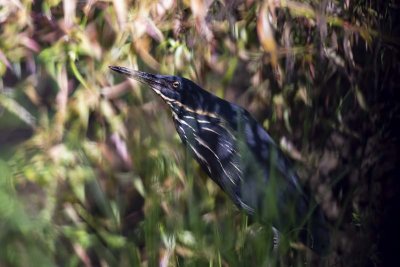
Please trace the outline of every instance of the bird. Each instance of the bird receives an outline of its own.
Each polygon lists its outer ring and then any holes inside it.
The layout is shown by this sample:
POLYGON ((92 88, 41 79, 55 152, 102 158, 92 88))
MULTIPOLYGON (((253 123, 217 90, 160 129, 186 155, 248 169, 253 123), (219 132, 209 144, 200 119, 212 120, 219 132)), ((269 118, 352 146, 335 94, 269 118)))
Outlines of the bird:
POLYGON ((330 234, 329 225, 325 216, 313 197, 301 184, 293 166, 268 133, 252 116, 248 111, 240 106, 220 98, 201 87, 191 80, 178 76, 153 74, 120 66, 109 66, 110 69, 149 86, 155 93, 161 97, 170 108, 176 130, 182 142, 191 153, 202 169, 229 197, 240 210, 262 222, 272 226, 281 233, 289 235, 307 246, 318 255, 325 255, 329 252, 330 242, 330 234))

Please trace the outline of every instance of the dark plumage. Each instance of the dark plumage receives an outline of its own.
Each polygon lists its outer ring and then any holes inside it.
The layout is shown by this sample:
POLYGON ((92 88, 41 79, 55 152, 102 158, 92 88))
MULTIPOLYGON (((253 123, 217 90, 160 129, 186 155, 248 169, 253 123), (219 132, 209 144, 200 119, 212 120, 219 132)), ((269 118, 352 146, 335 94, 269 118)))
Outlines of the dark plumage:
POLYGON ((261 125, 243 108, 222 99, 208 92, 189 80, 181 77, 173 76, 156 75, 114 66, 111 69, 149 85, 171 108, 176 129, 184 145, 188 148, 207 175, 225 191, 236 205, 247 213, 258 218, 262 222, 270 224, 283 233, 299 239, 319 254, 327 253, 330 242, 328 227, 322 212, 312 199, 304 192, 292 167, 278 147, 261 125))

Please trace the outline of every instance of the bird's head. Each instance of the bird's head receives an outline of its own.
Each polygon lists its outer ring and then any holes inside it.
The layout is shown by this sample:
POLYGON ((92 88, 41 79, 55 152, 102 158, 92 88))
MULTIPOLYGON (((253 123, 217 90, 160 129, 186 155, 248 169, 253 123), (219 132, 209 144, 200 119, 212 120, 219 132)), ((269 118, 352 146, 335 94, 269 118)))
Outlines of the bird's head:
POLYGON ((176 112, 184 107, 184 109, 197 110, 203 104, 205 96, 209 94, 191 81, 187 79, 178 76, 174 76, 154 74, 129 69, 124 67, 114 66, 109 66, 112 70, 125 75, 147 85, 156 93, 176 112))

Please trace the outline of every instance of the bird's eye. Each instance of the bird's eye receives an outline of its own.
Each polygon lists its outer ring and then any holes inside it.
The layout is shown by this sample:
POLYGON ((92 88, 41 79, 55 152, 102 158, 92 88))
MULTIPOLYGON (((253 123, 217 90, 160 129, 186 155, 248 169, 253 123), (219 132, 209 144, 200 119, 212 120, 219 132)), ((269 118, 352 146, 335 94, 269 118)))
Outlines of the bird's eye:
POLYGON ((174 81, 176 82, 173 82, 172 86, 175 88, 178 88, 180 84, 178 81, 174 81))

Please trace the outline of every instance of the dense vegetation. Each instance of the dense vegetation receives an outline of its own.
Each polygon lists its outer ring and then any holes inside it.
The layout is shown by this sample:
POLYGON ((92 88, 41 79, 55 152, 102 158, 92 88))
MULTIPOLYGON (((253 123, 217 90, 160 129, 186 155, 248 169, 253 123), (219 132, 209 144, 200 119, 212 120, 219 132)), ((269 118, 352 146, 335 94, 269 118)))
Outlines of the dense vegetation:
POLYGON ((7 266, 322 266, 385 266, 398 259, 400 228, 400 200, 398 154, 399 131, 394 127, 399 121, 400 105, 398 101, 400 78, 399 50, 400 6, 394 1, 314 1, 240 1, 182 0, 136 1, 15 0, 0 2, 0 266, 7 266), (219 96, 241 105, 251 112, 295 163, 304 185, 314 192, 332 226, 334 238, 331 255, 321 259, 293 243, 290 250, 272 252, 270 229, 247 218, 199 168, 180 144, 167 106, 147 88, 109 71, 108 65, 120 65, 155 73, 172 74, 188 77, 219 96))

